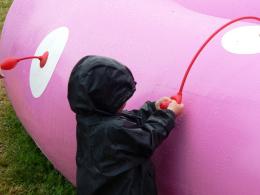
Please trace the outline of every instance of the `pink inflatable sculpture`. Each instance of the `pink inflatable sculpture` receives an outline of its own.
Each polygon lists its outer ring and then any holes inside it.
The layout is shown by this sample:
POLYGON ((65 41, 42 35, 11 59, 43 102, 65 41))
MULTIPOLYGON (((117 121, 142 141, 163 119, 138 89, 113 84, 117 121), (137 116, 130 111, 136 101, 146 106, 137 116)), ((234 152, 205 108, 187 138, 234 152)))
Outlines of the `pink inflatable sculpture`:
MULTIPOLYGON (((75 162, 76 142, 75 135, 76 121, 67 101, 67 83, 72 68, 81 57, 92 54, 112 57, 130 67, 138 83, 137 91, 128 104, 127 109, 138 108, 147 100, 154 100, 162 96, 175 95, 190 59, 209 35, 220 26, 234 18, 246 15, 256 15, 260 13, 260 2, 256 0, 232 0, 228 1, 220 0, 206 2, 202 0, 149 0, 91 1, 51 0, 39 1, 25 0, 21 1, 15 0, 9 12, 2 32, 0 48, 0 60, 10 56, 21 57, 31 55, 39 56, 48 50, 49 56, 44 68, 40 67, 39 60, 24 61, 10 71, 2 71, 8 96, 17 114, 27 131, 44 154, 63 175, 75 184, 75 162)), ((184 91, 185 112, 177 121, 177 127, 157 151, 153 158, 156 167, 159 195, 260 195, 260 76, 260 26, 255 20, 236 23, 221 31, 209 44, 196 61, 187 81, 184 91)))

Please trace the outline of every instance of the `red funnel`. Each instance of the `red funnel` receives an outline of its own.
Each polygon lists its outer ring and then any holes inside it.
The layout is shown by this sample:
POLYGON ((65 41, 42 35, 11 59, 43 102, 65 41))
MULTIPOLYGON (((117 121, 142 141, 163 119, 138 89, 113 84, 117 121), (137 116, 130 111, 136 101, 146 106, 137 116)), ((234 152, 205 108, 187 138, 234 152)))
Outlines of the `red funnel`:
POLYGON ((49 54, 50 53, 46 52, 41 56, 40 57, 40 66, 42 69, 45 65, 47 61, 49 54))

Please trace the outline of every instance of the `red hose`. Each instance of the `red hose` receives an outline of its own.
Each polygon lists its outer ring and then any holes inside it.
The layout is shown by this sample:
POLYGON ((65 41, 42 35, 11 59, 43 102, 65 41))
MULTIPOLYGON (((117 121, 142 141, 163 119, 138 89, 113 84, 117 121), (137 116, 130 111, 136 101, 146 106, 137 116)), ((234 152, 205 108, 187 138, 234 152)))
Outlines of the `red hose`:
MULTIPOLYGON (((241 18, 234 19, 229 22, 225 24, 219 28, 212 34, 211 35, 203 44, 196 53, 192 59, 188 67, 182 80, 182 82, 178 92, 177 95, 171 97, 171 99, 174 99, 179 105, 182 101, 182 95, 183 89, 190 71, 194 63, 202 51, 211 40, 222 30, 228 26, 236 22, 243 20, 255 20, 260 21, 260 19, 259 17, 251 16, 245 16, 243 17, 239 17, 241 18)), ((166 102, 161 103, 160 107, 163 109, 166 109, 168 106, 170 102, 168 101, 164 101, 166 102)))
MULTIPOLYGON (((17 64, 18 63, 21 61, 31 59, 35 59, 33 58, 39 59, 40 63, 40 67, 43 68, 45 65, 48 59, 49 53, 47 50, 42 56, 31 56, 20 58, 13 58, 13 57, 5 59, 4 61, 0 63, 0 69, 6 70, 10 70, 14 68, 17 64)), ((2 74, 0 78, 3 78, 3 76, 2 74)))

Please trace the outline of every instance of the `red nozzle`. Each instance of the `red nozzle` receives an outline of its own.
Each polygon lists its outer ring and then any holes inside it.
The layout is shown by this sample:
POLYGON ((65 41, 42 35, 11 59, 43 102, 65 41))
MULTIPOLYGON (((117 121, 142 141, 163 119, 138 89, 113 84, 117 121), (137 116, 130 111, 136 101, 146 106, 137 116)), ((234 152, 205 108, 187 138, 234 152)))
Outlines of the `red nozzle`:
POLYGON ((40 60, 40 67, 42 68, 44 67, 46 63, 48 58, 48 54, 50 53, 46 52, 41 56, 32 56, 21 58, 9 58, 5 59, 1 64, 0 62, 0 68, 4 70, 10 70, 14 68, 17 64, 19 62, 23 60, 31 59, 36 58, 40 60))
POLYGON ((0 68, 3 70, 10 70, 14 68, 19 61, 18 59, 14 58, 7 58, 7 59, 3 61, 0 65, 0 68))
POLYGON ((165 101, 160 104, 160 108, 163 110, 167 109, 169 105, 171 102, 172 101, 167 100, 165 101))
MULTIPOLYGON (((182 100, 182 93, 180 92, 178 92, 178 94, 174 96, 171 97, 172 100, 174 100, 179 104, 181 104, 182 100)), ((165 101, 160 104, 160 108, 163 109, 167 109, 169 105, 169 104, 172 102, 167 100, 165 101)))

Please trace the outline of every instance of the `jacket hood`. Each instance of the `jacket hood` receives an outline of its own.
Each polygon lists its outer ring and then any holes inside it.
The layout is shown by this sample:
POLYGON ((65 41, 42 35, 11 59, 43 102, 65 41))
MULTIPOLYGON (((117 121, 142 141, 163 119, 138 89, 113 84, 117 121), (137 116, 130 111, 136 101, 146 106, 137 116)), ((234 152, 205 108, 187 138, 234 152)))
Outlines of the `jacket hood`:
POLYGON ((132 74, 128 68, 115 60, 106 57, 96 56, 86 56, 79 61, 75 66, 72 71, 69 79, 68 88, 68 98, 71 109, 77 114, 89 115, 95 113, 109 114, 113 114, 117 112, 120 107, 132 96, 136 89, 135 88, 136 82, 135 82, 132 74))

